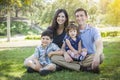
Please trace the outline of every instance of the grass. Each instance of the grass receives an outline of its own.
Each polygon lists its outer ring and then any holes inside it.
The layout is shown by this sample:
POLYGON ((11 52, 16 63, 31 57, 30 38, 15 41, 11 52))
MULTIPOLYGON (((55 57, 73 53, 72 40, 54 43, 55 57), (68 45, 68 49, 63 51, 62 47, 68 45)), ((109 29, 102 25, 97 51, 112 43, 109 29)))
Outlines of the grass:
POLYGON ((119 80, 120 78, 120 47, 120 39, 119 37, 113 38, 108 38, 104 39, 104 53, 106 58, 105 59, 103 63, 103 64, 100 65, 101 73, 102 74, 95 74, 87 72, 80 72, 65 70, 57 72, 55 72, 46 76, 41 76, 37 73, 26 73, 26 70, 24 66, 23 67, 23 62, 25 58, 34 53, 34 47, 30 48, 17 48, 6 50, 0 51, 0 80, 119 80))

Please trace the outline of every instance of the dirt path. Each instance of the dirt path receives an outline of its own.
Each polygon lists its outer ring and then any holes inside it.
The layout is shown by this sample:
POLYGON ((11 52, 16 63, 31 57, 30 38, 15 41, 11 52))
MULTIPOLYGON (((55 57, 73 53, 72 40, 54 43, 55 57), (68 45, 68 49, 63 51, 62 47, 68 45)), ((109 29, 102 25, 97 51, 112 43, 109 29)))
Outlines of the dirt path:
POLYGON ((40 45, 41 41, 39 40, 24 40, 24 37, 14 37, 16 38, 11 38, 11 41, 9 42, 5 41, 8 39, 3 38, 5 39, 0 39, 0 50, 1 50, 9 48, 23 47, 32 47, 40 45))

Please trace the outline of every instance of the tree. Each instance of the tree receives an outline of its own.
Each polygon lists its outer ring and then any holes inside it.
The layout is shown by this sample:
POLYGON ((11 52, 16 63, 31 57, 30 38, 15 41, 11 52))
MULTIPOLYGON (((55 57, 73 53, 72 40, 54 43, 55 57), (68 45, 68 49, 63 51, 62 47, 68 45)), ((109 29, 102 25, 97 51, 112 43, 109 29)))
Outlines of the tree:
POLYGON ((107 11, 107 15, 106 18, 107 16, 107 21, 108 23, 113 25, 114 26, 119 26, 120 24, 120 4, 119 6, 120 0, 115 0, 113 1, 108 5, 107 11))
POLYGON ((35 23, 34 24, 42 22, 41 21, 41 17, 45 9, 45 4, 43 0, 34 0, 28 10, 28 12, 29 12, 27 16, 31 19, 31 23, 35 23))
POLYGON ((22 7, 24 5, 30 5, 32 1, 33 0, 0 0, 0 2, 1 10, 5 10, 7 13, 7 40, 9 43, 11 35, 10 30, 10 16, 11 10, 15 8, 17 6, 18 7, 22 7))
POLYGON ((50 23, 51 22, 53 17, 56 10, 61 8, 66 9, 69 15, 69 20, 71 21, 75 20, 74 17, 75 19, 74 15, 74 11, 78 8, 83 8, 87 10, 90 15, 91 22, 96 21, 95 19, 98 7, 96 6, 97 4, 93 2, 95 1, 87 0, 82 0, 84 1, 78 0, 54 0, 54 1, 50 3, 46 3, 45 9, 42 11, 41 19, 41 23, 50 23))
POLYGON ((69 15, 69 19, 72 20, 74 19, 74 13, 75 9, 79 8, 77 7, 82 7, 86 8, 86 4, 83 4, 83 2, 79 0, 53 0, 55 1, 48 3, 50 2, 47 2, 45 7, 46 7, 42 12, 41 18, 41 22, 44 23, 50 23, 51 22, 53 17, 56 10, 61 8, 66 9, 69 15))
POLYGON ((102 14, 106 14, 107 8, 111 1, 112 0, 100 0, 99 5, 100 9, 102 14))

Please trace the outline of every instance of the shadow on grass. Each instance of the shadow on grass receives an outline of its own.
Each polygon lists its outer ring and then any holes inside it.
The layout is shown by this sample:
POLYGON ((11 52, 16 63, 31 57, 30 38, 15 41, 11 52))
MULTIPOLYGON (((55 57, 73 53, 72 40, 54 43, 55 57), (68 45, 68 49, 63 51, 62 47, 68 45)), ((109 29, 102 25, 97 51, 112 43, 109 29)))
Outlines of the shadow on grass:
POLYGON ((100 75, 88 73, 83 72, 79 72, 79 73, 75 71, 65 70, 63 70, 58 72, 57 71, 46 76, 42 76, 38 73, 25 73, 21 78, 21 79, 30 80, 88 80, 93 78, 91 77, 97 76, 94 78, 98 78, 95 80, 98 80, 99 76, 100 75))
POLYGON ((21 78, 20 77, 16 77, 8 75, 9 74, 4 74, 0 72, 0 80, 21 80, 21 78))

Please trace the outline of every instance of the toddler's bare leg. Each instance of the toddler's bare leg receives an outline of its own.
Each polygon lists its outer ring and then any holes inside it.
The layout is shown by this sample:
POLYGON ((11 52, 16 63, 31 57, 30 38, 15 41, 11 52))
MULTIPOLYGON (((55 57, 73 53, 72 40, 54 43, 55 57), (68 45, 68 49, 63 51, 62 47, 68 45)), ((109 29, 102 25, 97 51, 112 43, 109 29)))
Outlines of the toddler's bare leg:
POLYGON ((73 59, 75 55, 71 50, 68 50, 67 52, 73 59))

